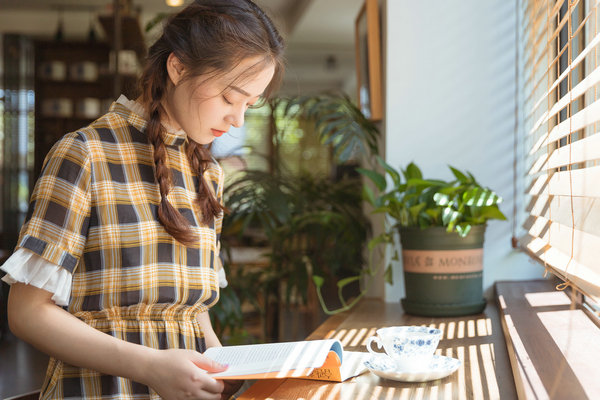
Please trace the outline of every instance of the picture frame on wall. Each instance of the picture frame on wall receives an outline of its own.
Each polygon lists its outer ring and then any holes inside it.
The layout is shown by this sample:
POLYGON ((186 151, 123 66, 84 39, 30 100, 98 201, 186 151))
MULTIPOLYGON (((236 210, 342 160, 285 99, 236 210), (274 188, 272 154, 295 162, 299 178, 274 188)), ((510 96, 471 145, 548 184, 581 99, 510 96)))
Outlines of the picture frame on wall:
POLYGON ((378 121, 382 119, 383 109, 382 111, 381 66, 381 51, 380 28, 378 0, 365 0, 360 10, 355 22, 355 40, 357 83, 357 95, 358 105, 361 111, 369 120, 378 121))

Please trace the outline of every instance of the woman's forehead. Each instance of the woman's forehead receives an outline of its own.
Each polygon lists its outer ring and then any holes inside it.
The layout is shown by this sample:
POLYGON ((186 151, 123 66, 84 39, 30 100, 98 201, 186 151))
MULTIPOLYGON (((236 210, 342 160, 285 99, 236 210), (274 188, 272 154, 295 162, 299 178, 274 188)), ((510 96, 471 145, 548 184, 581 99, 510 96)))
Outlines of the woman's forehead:
POLYGON ((274 65, 270 63, 265 63, 263 59, 258 62, 254 60, 250 60, 239 64, 236 68, 222 77, 221 82, 224 86, 237 92, 246 97, 256 97, 261 95, 272 78, 274 74, 274 65))

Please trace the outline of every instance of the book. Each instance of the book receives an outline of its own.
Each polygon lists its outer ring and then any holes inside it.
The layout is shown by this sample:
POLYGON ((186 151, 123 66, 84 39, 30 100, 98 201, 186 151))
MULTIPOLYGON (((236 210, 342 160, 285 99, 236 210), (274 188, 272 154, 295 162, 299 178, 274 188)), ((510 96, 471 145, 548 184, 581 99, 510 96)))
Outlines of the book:
POLYGON ((210 373, 210 376, 216 379, 253 379, 296 378, 311 379, 340 382, 361 374, 368 369, 363 365, 368 353, 344 351, 341 342, 336 339, 317 340, 219 347, 208 348, 204 355, 220 363, 230 365, 226 371, 217 373, 210 373))

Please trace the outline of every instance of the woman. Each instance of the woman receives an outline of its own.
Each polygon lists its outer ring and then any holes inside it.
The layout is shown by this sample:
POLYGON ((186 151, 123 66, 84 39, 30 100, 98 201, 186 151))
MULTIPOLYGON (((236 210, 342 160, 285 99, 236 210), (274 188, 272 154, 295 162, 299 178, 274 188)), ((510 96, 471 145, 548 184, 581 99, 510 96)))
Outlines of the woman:
POLYGON ((121 96, 112 106, 109 112, 87 127, 64 136, 49 153, 31 199, 30 210, 13 256, 2 267, 11 286, 9 298, 9 325, 15 334, 51 356, 41 398, 127 398, 214 399, 227 398, 239 385, 213 379, 206 373, 226 370, 201 354, 209 347, 221 345, 212 328, 207 310, 219 300, 219 236, 222 219, 223 172, 206 147, 233 126, 243 126, 245 110, 273 91, 283 72, 283 42, 269 18, 250 0, 207 0, 194 2, 167 22, 162 35, 151 48, 140 83, 141 95, 135 102, 121 96))

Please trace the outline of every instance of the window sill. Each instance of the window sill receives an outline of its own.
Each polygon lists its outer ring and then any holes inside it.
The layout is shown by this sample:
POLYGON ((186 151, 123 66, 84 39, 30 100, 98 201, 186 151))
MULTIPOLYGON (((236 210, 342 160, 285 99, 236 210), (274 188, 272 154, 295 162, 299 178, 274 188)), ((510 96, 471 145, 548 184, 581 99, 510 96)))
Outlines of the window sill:
POLYGON ((594 398, 594 394, 600 393, 600 383, 595 366, 600 358, 600 329, 581 308, 572 308, 569 294, 555 289, 556 282, 548 280, 497 282, 495 286, 497 302, 512 369, 519 398, 551 399, 558 398, 568 398, 577 399, 594 398))

